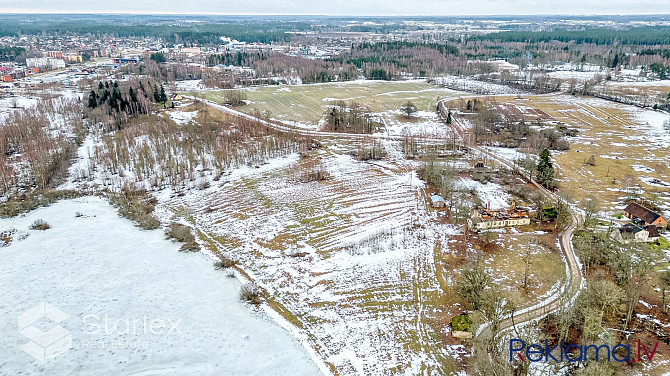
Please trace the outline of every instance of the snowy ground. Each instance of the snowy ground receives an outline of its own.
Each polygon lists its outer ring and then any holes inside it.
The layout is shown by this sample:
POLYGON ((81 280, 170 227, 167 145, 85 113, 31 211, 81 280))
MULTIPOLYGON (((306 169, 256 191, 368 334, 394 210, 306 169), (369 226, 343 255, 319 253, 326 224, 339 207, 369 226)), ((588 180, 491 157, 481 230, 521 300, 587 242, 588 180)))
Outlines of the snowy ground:
POLYGON ((490 209, 495 210, 507 208, 511 205, 511 196, 498 184, 490 182, 488 183, 483 183, 467 178, 462 178, 459 182, 462 187, 469 190, 475 190, 478 196, 481 200, 484 206, 490 205, 490 209))
POLYGON ((162 219, 174 215, 173 208, 188 208, 183 218, 215 240, 213 244, 218 251, 238 261, 252 277, 268 291, 278 305, 287 310, 282 314, 293 322, 299 335, 305 336, 320 358, 336 369, 339 375, 383 374, 394 368, 394 373, 418 374, 425 368, 444 375, 453 371, 453 357, 441 343, 441 328, 436 330, 430 323, 448 301, 435 298, 442 293, 436 275, 433 252, 437 238, 444 243, 459 230, 452 226, 432 223, 421 228, 411 228, 413 221, 426 221, 425 204, 416 175, 394 163, 380 162, 364 163, 353 160, 350 156, 323 150, 319 156, 322 165, 330 172, 331 178, 323 182, 300 183, 291 178, 301 171, 301 161, 296 158, 283 158, 248 173, 224 175, 216 187, 182 196, 162 197, 157 211, 162 219))
POLYGON ((402 114, 400 110, 394 110, 382 113, 374 114, 382 119, 385 126, 384 132, 393 136, 415 136, 438 137, 447 137, 452 133, 438 116, 435 112, 427 111, 418 111, 412 115, 412 118, 408 119, 402 114))
POLYGON ((36 105, 39 99, 33 97, 21 96, 12 96, 10 97, 0 98, 0 124, 2 124, 5 120, 12 112, 17 111, 21 111, 24 109, 32 107, 36 105))
POLYGON ((187 111, 176 110, 168 112, 170 118, 176 123, 180 125, 186 125, 190 123, 193 119, 197 117, 199 111, 187 111))
MULTIPOLYGON (((3 293, 0 303, 0 331, 4 334, 0 340, 0 375, 28 374, 165 375, 183 374, 260 375, 316 375, 321 373, 301 345, 287 332, 259 314, 254 314, 238 300, 239 282, 212 268, 212 260, 201 254, 178 253, 178 245, 165 240, 161 231, 141 231, 116 214, 116 210, 99 198, 90 197, 60 202, 17 218, 0 220, 0 229, 14 228, 30 234, 27 238, 0 249, 0 283, 3 293), (16 329, 20 314, 46 301, 70 316, 59 324, 73 335, 70 350, 45 363, 34 358, 20 349, 29 340, 16 329), (53 227, 45 231, 28 230, 29 225, 37 218, 46 220, 53 227), (84 217, 74 217, 80 211, 84 217)), ((44 317, 33 325, 45 332, 57 325, 44 317)))

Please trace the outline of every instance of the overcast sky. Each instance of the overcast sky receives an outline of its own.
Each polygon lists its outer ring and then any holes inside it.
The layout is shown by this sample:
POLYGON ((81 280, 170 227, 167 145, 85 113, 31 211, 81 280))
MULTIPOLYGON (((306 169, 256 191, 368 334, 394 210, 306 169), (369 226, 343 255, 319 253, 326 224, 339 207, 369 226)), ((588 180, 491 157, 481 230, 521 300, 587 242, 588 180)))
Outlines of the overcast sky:
POLYGON ((111 0, 0 0, 0 13, 29 13, 33 12, 48 13, 64 12, 69 13, 160 13, 183 14, 315 14, 361 16, 384 15, 486 15, 509 14, 616 14, 620 15, 637 14, 670 14, 670 0, 431 0, 194 0, 111 0))

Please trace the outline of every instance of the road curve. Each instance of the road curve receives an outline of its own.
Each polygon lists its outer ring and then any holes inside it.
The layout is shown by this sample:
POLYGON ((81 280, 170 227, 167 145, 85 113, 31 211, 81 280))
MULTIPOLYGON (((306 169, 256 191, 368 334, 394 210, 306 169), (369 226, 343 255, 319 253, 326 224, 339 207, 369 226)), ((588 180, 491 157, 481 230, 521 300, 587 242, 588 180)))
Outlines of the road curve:
MULTIPOLYGON (((571 222, 559 235, 559 244, 566 262, 566 281, 557 292, 535 305, 510 314, 503 318, 494 334, 499 334, 511 330, 515 330, 516 326, 520 326, 540 319, 551 313, 556 312, 571 305, 578 294, 585 284, 580 264, 572 243, 572 236, 581 219, 575 212, 571 211, 571 222)), ((469 148, 487 156, 492 159, 524 176, 525 172, 517 165, 481 147, 471 145, 469 148)), ((534 185, 547 197, 553 202, 557 203, 562 199, 541 185, 533 177, 528 177, 529 182, 534 185)), ((492 335, 490 324, 486 323, 479 328, 476 335, 492 335)), ((438 114, 445 121, 443 107, 444 100, 438 103, 438 114)), ((462 134, 462 127, 453 131, 455 135, 462 134)))

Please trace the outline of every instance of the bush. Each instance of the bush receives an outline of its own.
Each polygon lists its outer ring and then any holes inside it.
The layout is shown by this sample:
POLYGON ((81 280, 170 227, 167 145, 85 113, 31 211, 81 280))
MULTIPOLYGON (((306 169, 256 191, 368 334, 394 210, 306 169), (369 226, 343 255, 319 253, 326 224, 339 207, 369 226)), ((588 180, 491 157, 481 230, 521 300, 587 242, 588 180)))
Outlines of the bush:
POLYGON ((219 270, 234 267, 237 263, 237 261, 231 259, 225 256, 220 256, 220 261, 216 262, 214 265, 217 270, 219 270))
POLYGON ((41 230, 43 231, 51 228, 49 224, 45 221, 41 219, 37 219, 39 220, 34 221, 30 227, 30 229, 35 230, 41 230))
POLYGON ((28 212, 43 206, 47 206, 59 200, 79 197, 83 194, 72 190, 58 190, 52 189, 50 190, 38 190, 32 191, 26 194, 19 195, 12 197, 7 201, 0 204, 0 217, 14 217, 22 213, 28 212))
POLYGON ((246 93, 240 90, 227 90, 224 94, 225 99, 224 103, 233 106, 237 106, 244 105, 247 98, 246 93))
POLYGON ((110 196, 110 200, 113 205, 119 208, 120 215, 133 221, 141 228, 147 230, 153 230, 160 227, 160 221, 155 217, 153 213, 157 200, 144 190, 133 190, 125 188, 119 194, 110 196))
POLYGON ((240 292, 240 299, 248 303, 259 305, 262 301, 262 289, 257 284, 252 282, 253 283, 248 283, 242 286, 240 292))
POLYGON ((472 325, 472 321, 469 317, 469 316, 465 314, 461 314, 452 318, 451 326, 454 331, 469 331, 472 325))
POLYGON ((314 168, 304 172, 299 180, 304 183, 328 180, 331 176, 329 172, 323 168, 319 167, 318 168, 314 168))
POLYGON ((200 247, 197 243, 195 238, 191 231, 190 227, 178 224, 171 224, 165 232, 167 239, 171 239, 174 241, 184 243, 181 247, 179 251, 199 251, 200 247))

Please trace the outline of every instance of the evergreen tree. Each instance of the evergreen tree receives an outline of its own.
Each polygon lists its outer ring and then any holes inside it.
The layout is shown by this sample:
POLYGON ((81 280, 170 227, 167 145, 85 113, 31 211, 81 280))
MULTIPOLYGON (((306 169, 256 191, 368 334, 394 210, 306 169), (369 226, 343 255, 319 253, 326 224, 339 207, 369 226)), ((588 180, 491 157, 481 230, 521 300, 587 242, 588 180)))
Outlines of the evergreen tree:
POLYGON ((619 64, 619 55, 617 54, 615 54, 611 66, 612 68, 616 68, 619 64))
POLYGON ((401 112, 408 118, 412 116, 417 110, 416 106, 410 101, 409 101, 401 107, 401 112))
POLYGON ((135 92, 131 86, 129 89, 129 97, 131 102, 136 103, 138 102, 137 96, 135 92))
POLYGON ((538 182, 546 187, 550 186, 554 179, 554 170, 550 154, 549 149, 545 149, 539 155, 540 159, 537 166, 537 178, 538 182))
POLYGON ((98 90, 102 90, 104 87, 102 82, 99 82, 98 86, 98 90))
POLYGON ((160 94, 156 85, 154 85, 153 88, 153 98, 155 103, 161 102, 160 101, 160 94))
POLYGON ((448 113, 446 121, 447 124, 452 124, 452 113, 450 109, 448 112, 448 113))
POLYGON ((96 95, 95 91, 91 90, 88 100, 88 107, 91 108, 96 108, 98 104, 97 103, 97 99, 98 101, 97 94, 96 95))
POLYGON ((159 99, 164 105, 167 101, 167 96, 164 89, 163 85, 161 83, 160 90, 159 99))

